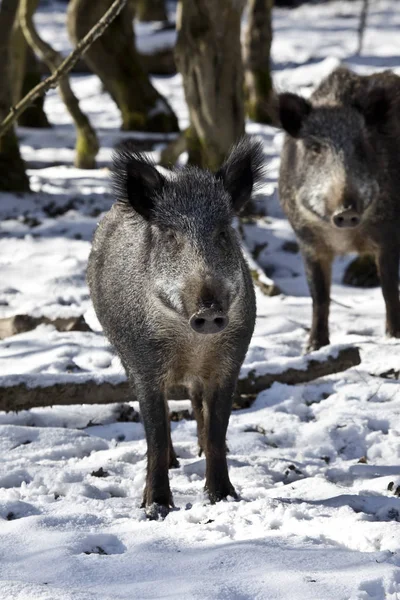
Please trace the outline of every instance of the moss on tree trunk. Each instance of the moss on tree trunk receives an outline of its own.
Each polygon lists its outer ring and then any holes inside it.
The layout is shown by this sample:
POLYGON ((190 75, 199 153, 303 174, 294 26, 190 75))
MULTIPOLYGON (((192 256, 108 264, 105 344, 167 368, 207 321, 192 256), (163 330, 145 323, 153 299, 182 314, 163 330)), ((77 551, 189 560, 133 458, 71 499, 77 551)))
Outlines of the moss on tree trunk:
POLYGON ((220 166, 232 146, 244 133, 243 76, 240 37, 240 26, 244 1, 216 0, 182 0, 179 7, 177 22, 178 36, 176 51, 177 66, 183 77, 185 96, 189 109, 191 125, 187 139, 190 162, 215 170, 220 166))
POLYGON ((249 0, 248 9, 248 21, 245 35, 244 48, 245 78, 246 110, 249 117, 256 121, 268 124, 277 124, 277 119, 270 68, 270 52, 272 40, 272 28, 271 24, 273 0, 249 0))
MULTIPOLYGON (((41 75, 36 57, 26 41, 20 26, 18 18, 14 23, 11 42, 11 65, 12 71, 11 88, 12 101, 14 105, 20 101, 25 95, 41 81, 41 75)), ((21 114, 18 120, 18 125, 23 126, 37 128, 47 128, 51 126, 44 111, 44 97, 39 97, 21 114)))
MULTIPOLYGON (((22 192, 29 191, 29 181, 25 170, 25 166, 20 154, 18 141, 13 128, 0 138, 0 191, 5 191, 22 192)), ((0 120, 3 120, 8 114, 11 104, 10 73, 9 74, 10 60, 10 45, 11 33, 18 6, 17 0, 3 0, 0 4, 0 80, 2 84, 0 87, 0 120)))
MULTIPOLYGON (((74 122, 77 137, 76 142, 75 166, 79 168, 92 169, 96 167, 96 161, 95 159, 99 149, 96 133, 87 117, 80 108, 79 103, 71 88, 68 75, 59 79, 58 86, 59 94, 74 122)), ((54 49, 38 35, 34 25, 33 16, 40 0, 21 0, 19 13, 19 17, 23 33, 26 40, 34 51, 40 56, 47 65, 51 72, 55 73, 63 61, 62 55, 54 49)))
MULTIPOLYGON (((86 53, 84 57, 91 70, 99 76, 107 90, 115 101, 121 112, 123 130, 134 130, 154 132, 174 132, 179 131, 177 119, 168 103, 156 90, 151 84, 147 74, 140 63, 140 59, 135 47, 133 25, 133 13, 131 3, 128 3, 99 39, 95 41, 86 53)), ((68 11, 68 28, 71 39, 75 43, 82 39, 85 35, 110 6, 112 0, 71 0, 68 11)))

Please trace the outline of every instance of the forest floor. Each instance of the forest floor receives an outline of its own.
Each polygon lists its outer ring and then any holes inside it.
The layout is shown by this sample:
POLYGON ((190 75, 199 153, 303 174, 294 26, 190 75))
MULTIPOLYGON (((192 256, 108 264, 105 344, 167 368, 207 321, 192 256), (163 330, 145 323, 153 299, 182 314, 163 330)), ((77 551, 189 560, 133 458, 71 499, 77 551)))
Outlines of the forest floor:
MULTIPOLYGON (((251 408, 233 412, 227 436, 230 477, 241 499, 210 506, 203 497, 205 460, 198 457, 195 421, 186 418, 172 423, 172 438, 182 466, 169 472, 176 508, 161 522, 148 522, 140 505, 145 475, 145 442, 142 424, 128 420, 115 405, 66 406, 0 414, 0 597, 9 600, 132 600, 168 598, 202 600, 400 600, 400 341, 384 337, 384 306, 380 288, 361 289, 342 285, 342 276, 351 256, 336 261, 333 276, 331 327, 331 343, 359 346, 362 360, 358 367, 300 386, 277 384, 259 394, 251 408)), ((125 378, 121 365, 100 330, 89 300, 85 271, 93 230, 111 203, 108 167, 113 146, 122 138, 136 138, 139 148, 160 150, 162 137, 119 132, 120 121, 117 109, 94 75, 73 75, 73 87, 100 135, 99 170, 85 171, 73 168, 74 130, 55 90, 48 93, 45 107, 54 128, 40 131, 18 129, 21 148, 29 169, 33 195, 0 194, 0 318, 20 314, 53 318, 84 315, 91 331, 58 332, 49 324, 0 341, 0 387, 23 383, 31 386, 89 380, 119 382, 125 378)), ((391 67, 400 75, 400 5, 395 0, 376 0, 371 6, 362 57, 355 56, 360 2, 337 2, 274 10, 273 66, 277 88, 310 94, 314 86, 342 61, 361 74, 391 67)), ((246 244, 283 293, 269 298, 257 290, 258 314, 256 329, 242 372, 261 372, 300 361, 310 323, 311 303, 294 235, 280 210, 277 195, 277 177, 282 136, 277 130, 248 121, 247 132, 261 137, 269 171, 255 199, 268 216, 244 224, 246 244)), ((37 17, 40 30, 46 38, 66 53, 65 5, 50 1, 37 17)), ((154 78, 154 84, 168 97, 183 127, 188 123, 180 76, 154 78)), ((151 47, 153 32, 142 27, 139 35, 143 48, 151 47)), ((172 405, 172 409, 190 408, 187 400, 172 405)))

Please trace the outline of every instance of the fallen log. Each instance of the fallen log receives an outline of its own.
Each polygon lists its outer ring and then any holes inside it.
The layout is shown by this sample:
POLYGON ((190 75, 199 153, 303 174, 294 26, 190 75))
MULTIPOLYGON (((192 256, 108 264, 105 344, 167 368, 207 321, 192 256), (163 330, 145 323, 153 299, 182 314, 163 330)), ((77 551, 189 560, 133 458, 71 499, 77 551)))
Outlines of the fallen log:
POLYGON ((54 326, 59 331, 91 331, 83 316, 51 319, 46 317, 33 317, 29 315, 21 315, 23 314, 5 318, 0 318, 0 340, 22 333, 30 331, 42 324, 49 324, 54 326))
MULTIPOLYGON (((52 384, 45 387, 39 385, 29 386, 24 382, 2 387, 0 377, 0 411, 19 411, 37 407, 82 404, 103 404, 124 402, 136 400, 129 387, 128 382, 124 381, 114 384, 107 382, 98 383, 94 380, 88 380, 81 382, 72 381, 52 384)), ((254 371, 250 371, 245 378, 239 378, 234 406, 238 409, 248 407, 257 394, 276 382, 291 385, 309 382, 324 376, 340 372, 358 365, 361 361, 358 348, 354 347, 333 348, 329 354, 325 351, 313 353, 298 359, 293 359, 294 366, 279 372, 268 372, 257 376, 254 371)), ((170 399, 180 400, 189 398, 185 387, 171 389, 168 395, 170 399)))

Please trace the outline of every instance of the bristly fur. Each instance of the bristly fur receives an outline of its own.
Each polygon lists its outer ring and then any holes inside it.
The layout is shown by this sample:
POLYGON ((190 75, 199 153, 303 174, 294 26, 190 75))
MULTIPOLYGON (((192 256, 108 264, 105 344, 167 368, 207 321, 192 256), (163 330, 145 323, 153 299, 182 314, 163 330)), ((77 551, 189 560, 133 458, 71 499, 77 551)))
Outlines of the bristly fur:
MULTIPOLYGON (((127 140, 115 148, 113 155, 113 165, 111 177, 111 185, 113 194, 119 201, 131 205, 141 213, 144 207, 142 201, 140 208, 136 205, 140 195, 145 201, 147 213, 154 208, 152 201, 162 190, 166 181, 163 175, 157 171, 154 161, 144 154, 137 152, 132 141, 127 140)), ((250 199, 251 193, 260 183, 264 174, 264 160, 262 143, 245 136, 235 145, 223 165, 215 175, 216 181, 222 181, 226 190, 232 198, 233 207, 238 211, 250 199)), ((191 181, 193 177, 192 167, 187 167, 183 169, 173 171, 178 175, 188 176, 191 181)), ((207 171, 202 173, 198 171, 197 177, 206 178, 207 171)))
POLYGON ((251 196, 253 182, 261 178, 262 146, 247 139, 241 141, 227 159, 218 176, 210 171, 188 166, 164 177, 147 157, 137 154, 132 144, 122 144, 114 154, 113 187, 118 199, 97 228, 88 265, 88 281, 94 308, 105 333, 117 350, 139 402, 148 446, 148 465, 143 504, 151 518, 158 515, 165 516, 173 503, 168 477, 168 467, 176 466, 177 461, 170 437, 166 403, 166 392, 170 386, 183 385, 188 388, 198 425, 199 444, 206 454, 206 489, 211 503, 236 494, 229 478, 225 452, 225 437, 236 381, 253 333, 256 314, 255 296, 251 274, 242 253, 239 238, 231 224, 234 214, 251 196))
POLYGON ((217 179, 222 179, 227 190, 231 195, 234 207, 240 209, 250 198, 251 194, 260 184, 265 173, 265 167, 262 141, 254 140, 245 135, 232 149, 226 160, 216 175, 217 179), (244 193, 249 196, 243 200, 244 193))
POLYGON ((161 190, 165 181, 163 176, 157 171, 154 161, 148 156, 137 151, 133 141, 127 140, 116 146, 113 153, 112 160, 111 186, 113 195, 121 202, 131 204, 132 200, 130 193, 130 188, 129 181, 141 182, 140 191, 153 193, 161 190))
POLYGON ((398 191, 400 186, 400 77, 389 71, 367 75, 359 75, 341 66, 329 74, 307 100, 292 94, 279 95, 281 124, 286 132, 281 157, 279 184, 280 201, 299 240, 313 303, 313 317, 308 347, 311 351, 329 343, 329 312, 331 269, 334 256, 352 252, 374 254, 379 269, 383 295, 386 305, 386 330, 389 335, 400 338, 400 300, 398 295, 400 243, 400 208, 398 191))

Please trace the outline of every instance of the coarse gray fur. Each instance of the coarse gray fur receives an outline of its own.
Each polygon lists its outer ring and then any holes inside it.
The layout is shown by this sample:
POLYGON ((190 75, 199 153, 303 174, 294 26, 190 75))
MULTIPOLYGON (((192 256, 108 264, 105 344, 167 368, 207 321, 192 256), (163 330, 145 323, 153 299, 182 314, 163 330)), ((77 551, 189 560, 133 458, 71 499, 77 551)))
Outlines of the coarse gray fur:
POLYGON ((95 310, 105 333, 117 350, 139 401, 148 445, 148 468, 143 503, 150 517, 165 515, 173 504, 167 469, 178 464, 170 438, 166 397, 168 388, 181 383, 188 388, 197 422, 200 448, 206 455, 206 489, 212 502, 236 493, 229 480, 226 460, 225 438, 236 381, 252 335, 256 316, 255 297, 250 272, 242 254, 238 237, 232 226, 232 218, 250 198, 254 183, 260 179, 263 156, 261 145, 244 137, 217 174, 191 167, 173 171, 167 176, 162 175, 146 158, 136 153, 126 144, 117 150, 114 157, 113 182, 117 200, 101 222, 95 234, 88 267, 88 282, 95 310), (223 322, 223 330, 204 336, 190 327, 194 316, 207 319, 210 314, 214 320, 223 322))
POLYGON ((279 181, 280 199, 285 212, 298 237, 305 264, 308 281, 313 301, 313 320, 308 347, 311 351, 329 343, 328 319, 331 264, 336 255, 353 252, 375 254, 386 307, 386 329, 389 336, 400 337, 399 265, 400 243, 400 78, 390 71, 361 77, 342 66, 331 73, 319 86, 308 101, 294 94, 281 94, 279 98, 280 120, 286 132, 281 158, 279 181))

